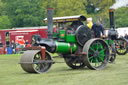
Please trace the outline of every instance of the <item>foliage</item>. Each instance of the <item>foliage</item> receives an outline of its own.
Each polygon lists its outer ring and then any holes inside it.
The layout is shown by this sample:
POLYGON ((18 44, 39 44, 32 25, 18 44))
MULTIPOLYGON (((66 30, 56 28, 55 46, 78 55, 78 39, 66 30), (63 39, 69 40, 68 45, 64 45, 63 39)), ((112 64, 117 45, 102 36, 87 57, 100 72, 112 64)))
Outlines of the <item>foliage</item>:
POLYGON ((6 0, 7 4, 7 11, 10 19, 12 23, 13 27, 18 27, 33 26, 39 26, 43 25, 42 20, 43 19, 42 16, 42 12, 43 12, 40 7, 41 7, 40 4, 41 6, 40 2, 41 4, 41 0, 16 0, 8 3, 9 0, 6 0))
POLYGON ((128 27, 128 16, 127 18, 128 14, 128 7, 122 7, 124 8, 120 8, 115 11, 115 23, 116 27, 128 27))
POLYGON ((0 16, 0 29, 7 29, 11 28, 11 23, 8 17, 9 16, 0 16))
POLYGON ((11 28, 11 23, 7 15, 6 16, 6 11, 4 10, 6 7, 6 3, 3 3, 2 0, 0 0, 0 29, 6 29, 11 28))
POLYGON ((0 0, 0 16, 5 15, 6 11, 4 10, 6 6, 6 3, 3 3, 2 0, 0 0))
MULTIPOLYGON (((54 17, 63 16, 83 15, 84 15, 87 17, 92 17, 93 19, 94 24, 98 18, 102 18, 103 22, 105 27, 109 27, 109 21, 108 10, 115 2, 115 0, 0 0, 0 29, 4 29, 16 27, 25 27, 25 26, 29 27, 45 25, 43 22, 43 19, 46 18, 47 14, 47 10, 45 10, 49 7, 51 7, 54 9, 53 14, 54 17)), ((117 19, 117 20, 115 19, 117 28, 118 27, 124 27, 128 26, 127 22, 127 18, 124 16, 127 16, 127 10, 124 10, 124 8, 120 9, 119 8, 119 13, 117 8, 115 15, 117 19), (125 21, 124 19, 125 17, 125 21)))
POLYGON ((56 15, 59 16, 67 16, 78 15, 82 14, 83 15, 87 15, 84 4, 88 3, 87 2, 86 0, 57 0, 58 3, 57 6, 58 9, 56 15), (65 2, 66 2, 66 3, 65 4, 65 2))
POLYGON ((51 7, 54 9, 54 16, 68 16, 77 15, 84 14, 82 15, 87 15, 85 8, 85 6, 87 3, 87 1, 85 0, 51 0, 53 1, 49 0, 43 0, 42 7, 46 9, 46 8, 51 7))

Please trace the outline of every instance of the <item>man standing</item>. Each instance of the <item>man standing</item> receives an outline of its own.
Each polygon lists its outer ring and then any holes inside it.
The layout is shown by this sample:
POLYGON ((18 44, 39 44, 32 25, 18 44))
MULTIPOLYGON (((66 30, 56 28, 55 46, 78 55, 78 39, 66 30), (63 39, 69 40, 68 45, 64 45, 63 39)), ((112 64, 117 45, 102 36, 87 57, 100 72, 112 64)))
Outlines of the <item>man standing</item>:
POLYGON ((101 32, 104 37, 104 29, 101 23, 99 22, 101 21, 97 21, 96 24, 93 25, 91 30, 93 31, 95 39, 96 38, 101 38, 101 32))
POLYGON ((26 40, 25 45, 25 47, 29 47, 29 44, 28 40, 26 40))
POLYGON ((91 16, 90 18, 87 18, 87 26, 91 29, 93 25, 91 16))
POLYGON ((14 55, 16 52, 16 44, 12 39, 11 45, 14 55))

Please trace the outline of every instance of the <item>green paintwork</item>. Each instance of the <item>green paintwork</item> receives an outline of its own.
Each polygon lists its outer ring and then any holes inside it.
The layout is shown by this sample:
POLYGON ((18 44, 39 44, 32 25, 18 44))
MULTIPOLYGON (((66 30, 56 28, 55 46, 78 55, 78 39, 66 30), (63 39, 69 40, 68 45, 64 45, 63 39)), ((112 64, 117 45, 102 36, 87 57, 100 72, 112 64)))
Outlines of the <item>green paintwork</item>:
POLYGON ((115 43, 114 42, 113 40, 112 40, 105 40, 105 41, 109 46, 115 43))
POLYGON ((66 31, 64 30, 59 30, 59 38, 61 39, 65 39, 66 35, 66 31))
MULTIPOLYGON (((59 39, 65 40, 67 43, 76 43, 76 37, 74 33, 72 32, 68 34, 68 32, 67 34, 65 30, 59 30, 59 39)), ((53 38, 57 38, 57 33, 53 33, 53 38)))
POLYGON ((69 34, 71 35, 66 35, 66 42, 72 43, 76 43, 76 39, 75 34, 69 34))
POLYGON ((77 45, 76 44, 72 44, 72 45, 69 43, 60 42, 56 42, 56 52, 59 53, 72 53, 76 51, 77 49, 77 45))

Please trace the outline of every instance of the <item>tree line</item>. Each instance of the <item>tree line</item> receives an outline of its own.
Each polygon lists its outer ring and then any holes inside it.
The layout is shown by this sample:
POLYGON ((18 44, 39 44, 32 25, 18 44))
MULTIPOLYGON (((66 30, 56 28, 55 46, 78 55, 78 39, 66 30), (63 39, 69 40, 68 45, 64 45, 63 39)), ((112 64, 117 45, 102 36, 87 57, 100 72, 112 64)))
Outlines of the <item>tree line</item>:
MULTIPOLYGON (((47 14, 46 10, 48 7, 52 7, 54 9, 53 14, 54 17, 63 16, 83 15, 84 15, 87 17, 93 17, 93 22, 95 22, 98 18, 102 18, 102 19, 104 23, 105 27, 109 27, 109 21, 108 10, 110 6, 112 6, 113 3, 115 3, 115 0, 0 0, 0 29, 10 29, 14 27, 28 27, 41 26, 46 24, 43 21, 47 14)), ((116 10, 115 15, 115 22, 117 27, 128 27, 128 17, 127 19, 128 11, 127 9, 128 7, 123 7, 125 8, 120 8, 116 10)))

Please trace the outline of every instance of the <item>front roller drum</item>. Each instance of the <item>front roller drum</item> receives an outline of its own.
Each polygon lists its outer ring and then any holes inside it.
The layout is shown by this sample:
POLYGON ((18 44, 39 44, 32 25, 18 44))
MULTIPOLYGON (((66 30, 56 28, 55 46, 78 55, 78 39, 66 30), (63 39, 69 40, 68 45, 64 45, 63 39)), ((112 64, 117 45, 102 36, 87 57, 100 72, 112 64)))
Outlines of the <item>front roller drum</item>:
POLYGON ((85 43, 84 47, 83 48, 83 52, 87 53, 88 54, 84 56, 84 60, 86 65, 87 65, 87 67, 93 70, 99 70, 104 68, 107 64, 109 60, 109 48, 106 42, 98 38, 94 38, 96 39, 91 39, 85 43))
MULTIPOLYGON (((42 61, 41 51, 39 50, 28 50, 26 51, 25 51, 20 60, 20 64, 23 70, 29 73, 43 73, 48 71, 52 65, 52 62, 40 62, 38 61, 42 61)), ((43 61, 52 61, 51 57, 48 53, 47 51, 45 54, 45 60, 43 61)))

